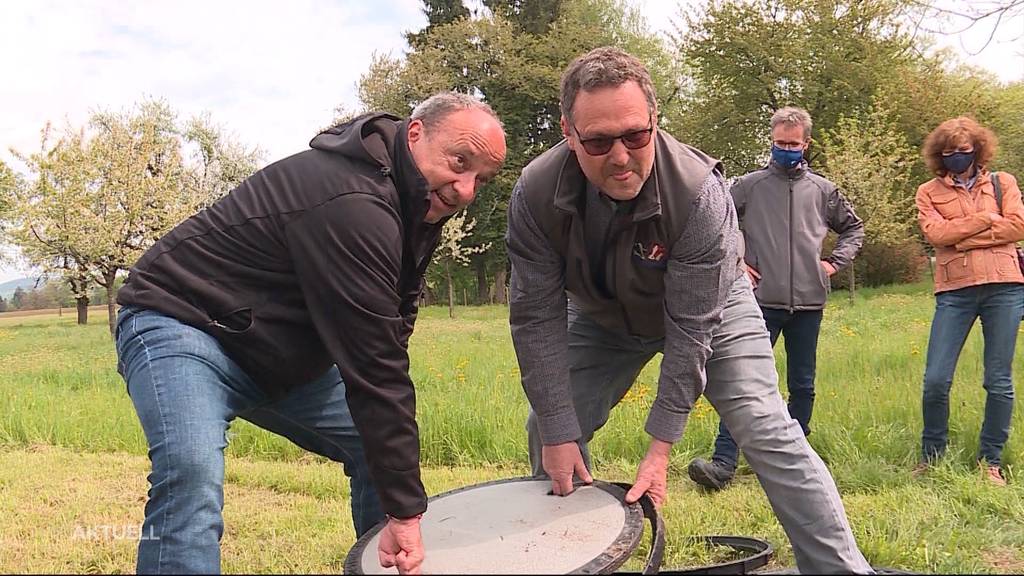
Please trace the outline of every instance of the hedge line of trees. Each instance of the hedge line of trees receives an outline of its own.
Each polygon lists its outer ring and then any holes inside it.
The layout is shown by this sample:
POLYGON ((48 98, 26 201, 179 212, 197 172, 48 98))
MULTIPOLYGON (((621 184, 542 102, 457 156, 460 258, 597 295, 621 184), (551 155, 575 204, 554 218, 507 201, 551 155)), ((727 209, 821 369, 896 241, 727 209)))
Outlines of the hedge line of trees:
MULTIPOLYGON (((52 309, 75 309, 77 305, 76 299, 70 288, 66 283, 59 281, 50 281, 26 288, 19 286, 8 297, 0 296, 0 312, 52 309)), ((105 296, 105 289, 101 286, 95 286, 88 295, 90 302, 104 302, 105 296)))

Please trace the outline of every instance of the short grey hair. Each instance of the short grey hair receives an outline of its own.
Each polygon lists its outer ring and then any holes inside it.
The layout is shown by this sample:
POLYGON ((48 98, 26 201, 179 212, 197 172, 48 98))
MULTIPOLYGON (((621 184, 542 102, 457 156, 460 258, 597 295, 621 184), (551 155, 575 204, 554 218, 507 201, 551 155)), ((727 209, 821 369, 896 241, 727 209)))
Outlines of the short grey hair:
POLYGON ((486 103, 471 95, 449 91, 445 91, 434 94, 416 106, 410 116, 410 120, 420 120, 428 130, 433 128, 452 113, 462 110, 471 109, 477 109, 486 113, 496 120, 501 126, 501 122, 491 107, 486 103))
POLYGON ((770 122, 770 129, 773 130, 777 126, 783 124, 802 127, 805 140, 811 138, 812 126, 812 120, 808 112, 802 108, 789 106, 777 110, 773 115, 770 122))
POLYGON ((635 81, 643 91, 647 101, 649 111, 652 115, 657 109, 656 95, 651 77, 647 69, 639 59, 618 48, 605 46, 597 48, 577 58, 571 63, 562 76, 560 91, 560 106, 562 116, 571 122, 573 107, 579 92, 607 87, 617 87, 629 81, 635 81))

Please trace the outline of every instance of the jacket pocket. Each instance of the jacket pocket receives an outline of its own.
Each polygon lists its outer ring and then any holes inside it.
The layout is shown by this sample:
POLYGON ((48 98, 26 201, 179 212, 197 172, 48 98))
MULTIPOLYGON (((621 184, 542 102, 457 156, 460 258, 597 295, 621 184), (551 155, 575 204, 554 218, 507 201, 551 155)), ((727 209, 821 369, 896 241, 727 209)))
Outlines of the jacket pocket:
POLYGON ((998 273, 1002 275, 1015 275, 1019 270, 1016 248, 1015 244, 1007 244, 1005 245, 995 246, 990 249, 991 258, 998 273))
POLYGON ((937 211, 946 219, 951 219, 964 216, 958 197, 957 192, 944 192, 936 194, 931 197, 931 201, 937 211))
POLYGON ((820 281, 823 289, 826 296, 831 292, 831 284, 829 276, 825 270, 823 265, 819 262, 817 268, 819 276, 820 281))
POLYGON ((211 317, 211 324, 216 327, 230 334, 241 334, 250 330, 254 324, 254 317, 252 308, 245 307, 211 317))
POLYGON ((967 253, 955 252, 940 254, 936 256, 937 269, 943 275, 941 279, 945 282, 950 282, 964 279, 970 276, 972 271, 967 253))

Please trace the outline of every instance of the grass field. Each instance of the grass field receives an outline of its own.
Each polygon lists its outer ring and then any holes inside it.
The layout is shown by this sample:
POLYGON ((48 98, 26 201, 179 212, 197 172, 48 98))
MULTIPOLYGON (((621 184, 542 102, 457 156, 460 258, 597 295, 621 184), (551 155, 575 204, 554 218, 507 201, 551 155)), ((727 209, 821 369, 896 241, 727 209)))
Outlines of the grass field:
MULTIPOLYGON (((934 300, 925 284, 859 292, 853 303, 839 293, 826 312, 820 341, 814 431, 809 440, 828 464, 838 482, 858 541, 872 564, 925 572, 1024 572, 1024 485, 1022 415, 1018 409, 1004 458, 1012 485, 1001 489, 982 483, 974 461, 983 407, 980 329, 973 332, 962 355, 952 393, 950 456, 924 478, 911 478, 920 434, 920 385, 934 300)), ((99 315, 86 327, 75 326, 73 314, 0 317, 0 572, 131 572, 146 489, 146 445, 116 367, 111 341, 99 315)), ((450 320, 444 307, 423 310, 411 346, 413 376, 417 384, 425 480, 430 494, 486 480, 526 474, 525 402, 510 341, 505 307, 457 308, 458 319, 450 320)), ((227 572, 338 572, 354 539, 348 515, 348 490, 339 468, 243 421, 233 425, 228 452, 223 565, 227 572)), ((735 487, 711 496, 698 491, 684 476, 690 458, 710 452, 718 419, 705 401, 700 401, 673 456, 669 502, 663 511, 669 528, 668 566, 700 564, 699 552, 683 542, 692 534, 737 534, 767 538, 777 548, 777 566, 792 565, 792 551, 752 473, 743 465, 735 487)), ((641 426, 656 390, 657 360, 648 367, 592 445, 598 479, 629 481, 647 445, 641 426)), ((777 347, 777 370, 785 374, 785 353, 777 347)))

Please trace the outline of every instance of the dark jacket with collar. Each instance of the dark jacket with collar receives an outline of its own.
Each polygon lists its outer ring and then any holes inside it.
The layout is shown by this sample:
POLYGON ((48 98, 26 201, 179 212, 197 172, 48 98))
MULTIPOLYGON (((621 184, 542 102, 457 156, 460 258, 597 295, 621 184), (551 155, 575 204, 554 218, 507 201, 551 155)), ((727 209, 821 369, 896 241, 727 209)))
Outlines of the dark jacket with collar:
POLYGON ((755 296, 762 307, 794 311, 824 309, 831 282, 821 265, 823 241, 830 230, 839 235, 833 251, 825 259, 837 269, 849 266, 858 253, 863 243, 864 226, 849 202, 834 183, 811 171, 804 162, 788 171, 771 162, 767 167, 744 175, 734 180, 730 189, 744 237, 746 262, 760 273, 761 277, 755 290, 755 296))
POLYGON ((311 140, 311 149, 265 167, 209 208, 178 225, 140 258, 117 297, 120 305, 159 311, 214 336, 237 364, 272 397, 281 397, 293 388, 315 379, 336 363, 342 375, 352 415, 362 437, 369 466, 385 512, 403 518, 423 512, 427 503, 419 472, 419 447, 413 384, 410 379, 407 345, 415 319, 423 275, 438 241, 441 225, 423 224, 428 202, 426 184, 411 158, 406 139, 407 124, 393 115, 367 115, 327 130, 311 140))

